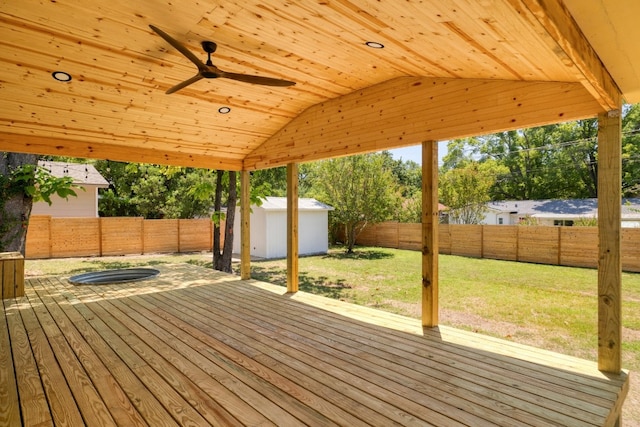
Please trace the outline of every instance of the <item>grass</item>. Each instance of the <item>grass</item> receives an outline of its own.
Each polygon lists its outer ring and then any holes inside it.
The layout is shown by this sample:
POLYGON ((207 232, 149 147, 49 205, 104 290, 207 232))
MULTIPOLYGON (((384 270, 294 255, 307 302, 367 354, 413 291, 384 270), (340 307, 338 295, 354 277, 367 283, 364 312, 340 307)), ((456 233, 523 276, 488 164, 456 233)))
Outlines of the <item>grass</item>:
MULTIPOLYGON (((591 360, 597 358, 597 270, 589 269, 542 265, 441 255, 439 261, 440 323, 591 360)), ((342 248, 334 248, 326 255, 299 258, 300 290, 414 317, 420 317, 421 257, 420 252, 379 248, 358 248, 354 254, 346 254, 342 248)), ((65 275, 110 268, 120 268, 165 263, 184 262, 211 267, 211 254, 176 255, 99 258, 59 260, 26 261, 27 275, 57 274, 65 275)), ((623 367, 636 372, 640 370, 640 274, 623 273, 623 367)), ((252 261, 252 278, 286 286, 286 260, 252 261)), ((640 424, 640 394, 633 385, 625 409, 625 423, 640 424)))
MULTIPOLYGON (((592 360, 596 359, 597 337, 597 270, 446 256, 440 256, 439 272, 441 317, 442 323, 534 345, 592 360)), ((359 248, 356 254, 348 255, 337 248, 325 256, 300 258, 300 289, 330 297, 419 318, 419 306, 421 287, 420 252, 377 248, 359 248)), ((626 352, 625 365, 634 370, 640 369, 640 353, 634 353, 640 344, 640 274, 623 274, 623 327, 627 336, 624 344, 626 352)), ((252 276, 258 279, 286 285, 286 260, 252 262, 252 276)))

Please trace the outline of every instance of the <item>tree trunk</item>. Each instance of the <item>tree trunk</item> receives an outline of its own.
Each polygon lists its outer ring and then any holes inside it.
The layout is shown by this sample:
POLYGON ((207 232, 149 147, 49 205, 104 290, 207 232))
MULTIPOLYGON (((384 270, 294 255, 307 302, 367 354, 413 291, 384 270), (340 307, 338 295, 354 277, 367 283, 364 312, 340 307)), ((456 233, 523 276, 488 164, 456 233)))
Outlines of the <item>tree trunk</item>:
MULTIPOLYGON (((38 156, 33 154, 13 153, 2 152, 0 155, 0 252, 9 251, 16 251, 25 254, 25 246, 28 221, 32 209, 33 199, 25 193, 24 188, 26 184, 14 185, 8 180, 13 171, 25 165, 37 165, 38 156)), ((34 185, 31 181, 28 185, 34 185)))
POLYGON ((355 224, 351 223, 347 223, 346 226, 346 233, 347 253, 349 254, 353 253, 353 248, 355 244, 356 232, 355 224))
POLYGON ((216 170, 216 183, 214 201, 214 211, 218 216, 218 220, 214 222, 213 249, 212 247, 213 257, 213 268, 219 270, 220 270, 221 260, 221 246, 220 244, 221 240, 220 235, 221 213, 222 187, 222 180, 224 171, 220 170, 216 170))
MULTIPOLYGON (((221 246, 221 234, 222 230, 220 226, 222 221, 214 222, 213 251, 213 268, 217 270, 232 273, 233 234, 235 215, 237 200, 237 173, 234 171, 229 171, 229 184, 227 204, 227 211, 225 219, 224 235, 225 237, 224 244, 221 246)), ((223 178, 225 171, 217 170, 216 185, 214 203, 214 209, 216 213, 220 213, 222 208, 222 190, 223 178)))
POLYGON ((221 264, 219 270, 230 273, 232 273, 232 261, 233 243, 234 237, 233 233, 237 199, 237 173, 234 171, 229 171, 229 188, 227 206, 227 211, 225 223, 225 238, 221 260, 221 264))

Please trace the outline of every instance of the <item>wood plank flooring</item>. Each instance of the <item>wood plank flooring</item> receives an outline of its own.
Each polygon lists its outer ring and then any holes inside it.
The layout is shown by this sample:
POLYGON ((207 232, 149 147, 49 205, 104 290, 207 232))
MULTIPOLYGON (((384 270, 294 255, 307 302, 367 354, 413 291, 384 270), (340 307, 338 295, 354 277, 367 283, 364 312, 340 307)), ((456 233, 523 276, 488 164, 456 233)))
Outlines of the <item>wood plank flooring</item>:
POLYGON ((629 387, 627 373, 609 377, 597 371, 595 363, 446 327, 424 330, 416 320, 304 293, 286 294, 284 288, 192 266, 160 266, 161 274, 154 280, 117 285, 72 285, 64 278, 50 277, 27 280, 24 297, 4 300, 4 315, 0 319, 0 426, 296 426, 300 425, 321 426, 428 426, 597 426, 614 425, 629 387))

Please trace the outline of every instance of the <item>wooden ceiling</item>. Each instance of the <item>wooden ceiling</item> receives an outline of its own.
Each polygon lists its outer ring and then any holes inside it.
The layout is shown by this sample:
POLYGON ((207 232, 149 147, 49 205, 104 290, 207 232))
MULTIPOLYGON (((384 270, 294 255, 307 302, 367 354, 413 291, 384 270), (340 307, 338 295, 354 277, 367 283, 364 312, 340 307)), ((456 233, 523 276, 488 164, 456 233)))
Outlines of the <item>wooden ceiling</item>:
POLYGON ((260 168, 418 144, 426 140, 442 140, 593 116, 618 106, 622 95, 630 102, 640 102, 640 64, 623 58, 632 55, 634 47, 619 41, 640 39, 636 26, 626 25, 623 35, 616 23, 628 16, 640 16, 640 2, 605 0, 570 0, 566 6, 558 0, 417 0, 395 1, 355 0, 226 0, 99 0, 85 1, 25 0, 3 2, 0 12, 0 150, 235 170, 260 168), (260 86, 226 79, 203 79, 169 96, 164 91, 197 73, 194 65, 149 28, 150 23, 162 29, 205 60, 200 41, 213 39, 219 46, 212 60, 222 70, 294 80, 293 87, 260 86), (56 82, 51 73, 58 70, 71 74, 71 82, 56 82), (617 51, 603 64, 600 53, 615 44, 617 51), (383 50, 367 47, 367 40, 383 44, 383 50), (573 9, 580 19, 579 26, 570 14, 573 9), (230 107, 229 114, 218 113, 220 107, 230 107))

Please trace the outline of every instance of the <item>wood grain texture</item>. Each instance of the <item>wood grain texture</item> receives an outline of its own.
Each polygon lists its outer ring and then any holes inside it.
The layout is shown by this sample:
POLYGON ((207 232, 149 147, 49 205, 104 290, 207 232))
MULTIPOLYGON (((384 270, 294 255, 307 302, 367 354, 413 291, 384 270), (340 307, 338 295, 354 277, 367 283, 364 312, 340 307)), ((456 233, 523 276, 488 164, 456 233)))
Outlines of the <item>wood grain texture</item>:
POLYGON ((621 184, 622 180, 621 145, 621 113, 619 109, 598 116, 598 193, 599 197, 598 210, 598 238, 599 242, 598 261, 598 363, 601 370, 608 372, 619 372, 622 368, 622 322, 621 317, 622 295, 621 222, 621 184))
POLYGON ((14 324, 14 320, 16 316, 15 310, 11 310, 11 303, 12 299, 8 299, 5 303, 3 298, 3 315, 0 321, 0 347, 2 350, 0 353, 0 424, 8 426, 13 425, 18 425, 21 423, 18 391, 16 380, 18 372, 22 376, 23 371, 16 371, 20 366, 21 360, 17 360, 15 366, 13 357, 20 355, 20 349, 24 348, 24 343, 17 336, 15 345, 16 347, 15 353, 11 351, 12 343, 10 337, 10 329, 15 328, 14 324))
POLYGON ((595 51, 579 28, 567 9, 562 3, 551 0, 523 0, 530 13, 535 16, 544 29, 540 36, 550 38, 549 44, 552 46, 557 45, 562 49, 557 51, 559 57, 575 64, 575 71, 577 79, 585 86, 605 110, 617 109, 621 101, 620 91, 609 72, 604 66, 595 51))
POLYGON ((439 322, 439 291, 438 228, 439 221, 438 184, 438 145, 436 141, 424 141, 422 145, 422 263, 422 295, 421 299, 422 313, 422 325, 426 327, 436 327, 439 322))
POLYGON ((26 241, 27 259, 58 257, 71 257, 132 254, 139 253, 158 253, 210 251, 212 247, 212 222, 208 219, 173 219, 147 220, 140 218, 113 217, 109 218, 52 218, 48 216, 32 216, 30 230, 41 227, 39 231, 28 232, 26 241))
POLYGON ((413 77, 399 77, 316 105, 306 110, 281 129, 245 158, 243 167, 251 169, 279 166, 291 161, 302 162, 418 144, 425 140, 445 140, 593 116, 593 111, 602 110, 580 83, 507 81, 413 77), (549 103, 548 98, 553 97, 555 102, 549 103))
MULTIPOLYGON (((187 252, 208 250, 212 250, 213 246, 213 224, 210 218, 204 218, 200 219, 179 219, 179 250, 182 252, 187 252)), ((225 242, 221 237, 221 245, 225 242)))
POLYGON ((26 298, 5 301, 4 319, 10 345, 15 350, 9 364, 0 363, 2 378, 14 378, 18 391, 7 404, 19 407, 26 425, 80 423, 85 419, 108 424, 110 419, 121 425, 143 426, 198 425, 374 425, 435 426, 550 425, 585 426, 610 425, 618 415, 629 386, 627 372, 607 376, 598 370, 596 363, 473 333, 444 327, 424 329, 421 321, 302 292, 287 293, 286 288, 256 281, 241 281, 238 277, 190 265, 158 266, 162 273, 151 281, 119 285, 73 286, 61 277, 32 278, 27 281, 26 298))
POLYGON ((159 219, 157 220, 149 219, 143 221, 142 225, 143 229, 143 234, 142 238, 143 246, 142 250, 145 254, 158 252, 163 253, 174 252, 178 252, 179 244, 179 234, 178 219, 159 219))
POLYGON ((299 224, 298 207, 298 166, 295 162, 287 165, 286 175, 287 173, 287 288, 288 292, 294 293, 298 291, 299 285, 299 258, 298 254, 299 248, 299 237, 298 228, 299 224))
MULTIPOLYGON (((406 1, 391 5, 367 0, 316 2, 186 0, 177 5, 169 0, 131 4, 124 0, 95 0, 90 4, 28 0, 4 5, 0 13, 0 96, 0 145, 11 151, 233 170, 246 170, 418 144, 425 140, 439 140, 594 116, 617 102, 617 84, 609 76, 616 75, 631 95, 638 94, 637 62, 612 61, 614 74, 605 68, 561 0, 497 0, 479 3, 471 0, 440 0, 406 1), (164 91, 196 74, 196 66, 149 28, 150 23, 164 30, 202 61, 207 59, 200 42, 211 39, 219 45, 212 60, 221 70, 296 81, 293 87, 260 86, 222 78, 201 80, 169 96, 164 91), (462 83, 468 91, 449 86, 443 89, 454 104, 427 112, 430 98, 418 96, 412 87, 396 87, 391 82, 406 78, 430 78, 462 83), (383 95, 390 106, 375 100, 374 109, 363 117, 335 109, 336 102, 394 86, 383 95), (404 105, 421 113, 415 122, 393 108, 404 105), (291 154, 282 139, 291 138, 294 128, 300 141, 291 154), (53 79, 53 71, 68 71, 72 81, 62 83, 53 79), (478 104, 472 121, 463 104, 478 104), (476 85, 478 81, 495 82, 495 88, 486 90, 476 85), (368 40, 383 44, 385 49, 372 49, 365 44, 368 40), (348 138, 339 126, 339 122, 352 128, 348 138), (505 97, 499 104, 490 104, 499 94, 505 97), (231 108, 229 114, 219 114, 220 107, 231 108), (421 122, 429 114, 428 129, 421 122)), ((601 26, 598 19, 583 19, 580 24, 592 33, 623 31, 611 48, 620 49, 620 40, 633 40, 633 27, 601 26)), ((640 5, 607 3, 613 20, 621 7, 625 14, 638 14, 640 5)))
POLYGON ((240 175, 241 184, 241 200, 240 204, 241 216, 240 221, 241 219, 241 250, 241 277, 244 281, 250 279, 251 272, 250 267, 251 256, 250 223, 251 204, 250 197, 250 175, 249 171, 243 170, 240 175))
POLYGON ((101 251, 102 255, 142 254, 144 249, 144 230, 143 225, 144 219, 141 217, 103 217, 99 219, 100 223, 101 251))
POLYGON ((24 258, 20 252, 4 252, 0 254, 0 299, 6 299, 24 296, 24 258))

